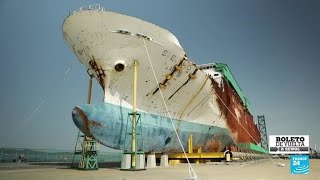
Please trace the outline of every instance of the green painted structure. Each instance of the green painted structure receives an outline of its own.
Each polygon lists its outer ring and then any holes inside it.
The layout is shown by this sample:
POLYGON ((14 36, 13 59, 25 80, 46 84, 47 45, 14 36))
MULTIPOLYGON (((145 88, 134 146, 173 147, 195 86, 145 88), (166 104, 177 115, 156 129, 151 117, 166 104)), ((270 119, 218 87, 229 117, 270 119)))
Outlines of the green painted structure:
POLYGON ((224 77, 228 80, 236 91, 242 101, 244 105, 248 110, 251 115, 252 115, 250 106, 250 102, 248 100, 245 96, 242 90, 238 84, 236 80, 232 74, 232 73, 229 68, 227 64, 221 63, 216 63, 216 65, 215 70, 216 70, 222 73, 224 77))
POLYGON ((259 153, 269 153, 269 151, 268 150, 263 148, 258 145, 256 145, 252 143, 240 143, 239 146, 240 149, 244 150, 253 151, 259 153))

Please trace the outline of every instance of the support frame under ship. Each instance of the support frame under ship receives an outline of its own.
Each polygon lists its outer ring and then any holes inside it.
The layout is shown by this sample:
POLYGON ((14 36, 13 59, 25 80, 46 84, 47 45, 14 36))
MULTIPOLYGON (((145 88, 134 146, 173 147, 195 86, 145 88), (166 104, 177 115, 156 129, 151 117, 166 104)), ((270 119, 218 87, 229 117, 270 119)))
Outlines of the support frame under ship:
POLYGON ((63 22, 63 35, 68 45, 73 51, 80 61, 97 80, 103 89, 104 93, 104 102, 100 104, 86 104, 75 107, 72 112, 73 122, 85 135, 93 137, 107 147, 124 150, 130 142, 130 138, 126 138, 126 129, 131 129, 131 125, 127 120, 128 115, 132 110, 133 98, 132 94, 133 72, 133 62, 138 61, 138 80, 137 109, 141 119, 141 131, 144 136, 137 136, 137 142, 143 143, 143 152, 181 152, 182 150, 175 134, 176 130, 185 149, 187 145, 188 138, 192 133, 194 147, 202 148, 202 152, 221 152, 230 147, 236 148, 243 144, 260 144, 260 134, 251 114, 250 105, 227 65, 222 63, 214 63, 202 65, 196 65, 190 60, 174 35, 165 29, 145 21, 132 17, 112 12, 106 11, 99 6, 90 8, 83 8, 70 14, 63 22), (176 129, 174 129, 163 101, 161 92, 163 96, 176 129))

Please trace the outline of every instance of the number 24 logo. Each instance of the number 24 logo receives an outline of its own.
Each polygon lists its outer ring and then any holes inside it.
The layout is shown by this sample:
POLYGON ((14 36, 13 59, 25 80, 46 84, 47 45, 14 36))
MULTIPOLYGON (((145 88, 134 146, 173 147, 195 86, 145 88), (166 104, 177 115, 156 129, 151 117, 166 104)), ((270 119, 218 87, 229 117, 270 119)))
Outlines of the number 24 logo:
POLYGON ((300 161, 293 161, 293 165, 296 166, 296 165, 300 165, 300 161))

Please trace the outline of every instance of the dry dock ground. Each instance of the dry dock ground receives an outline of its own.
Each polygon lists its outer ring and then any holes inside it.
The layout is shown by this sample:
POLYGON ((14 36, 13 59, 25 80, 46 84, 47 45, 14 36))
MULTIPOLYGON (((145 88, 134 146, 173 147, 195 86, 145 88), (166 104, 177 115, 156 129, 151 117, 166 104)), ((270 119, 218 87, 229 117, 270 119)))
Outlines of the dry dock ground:
MULTIPOLYGON (((131 172, 133 171, 120 171, 117 167, 101 168, 99 170, 85 171, 71 169, 66 166, 56 165, 25 165, 18 168, 13 165, 0 165, 0 179, 3 180, 56 180, 104 180, 110 179, 115 180, 177 180, 184 180, 189 178, 188 165, 186 164, 180 164, 175 166, 165 167, 158 167, 141 171, 131 172)), ((221 165, 223 164, 215 165, 214 163, 204 164, 192 164, 192 165, 198 176, 198 180, 211 180, 215 179, 228 180, 242 180, 240 179, 249 180, 291 180, 300 179, 320 180, 320 160, 310 160, 310 174, 306 175, 291 175, 289 161, 287 160, 279 160, 275 162, 284 162, 286 167, 280 167, 276 165, 270 160, 266 161, 258 162, 246 165, 241 165, 237 163, 232 165, 221 165)))

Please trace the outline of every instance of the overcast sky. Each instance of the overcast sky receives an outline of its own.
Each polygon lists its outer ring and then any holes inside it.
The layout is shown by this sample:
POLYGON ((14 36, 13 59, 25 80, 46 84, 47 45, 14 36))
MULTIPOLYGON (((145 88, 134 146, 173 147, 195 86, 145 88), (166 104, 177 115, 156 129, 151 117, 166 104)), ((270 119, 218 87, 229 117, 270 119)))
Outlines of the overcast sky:
MULTIPOLYGON (((1 54, 0 77, 1 86, 0 91, 0 147, 18 147, 70 149, 74 148, 77 131, 71 117, 71 111, 76 105, 85 103, 87 94, 88 78, 86 70, 79 62, 63 40, 62 29, 62 24, 69 12, 77 9, 81 6, 96 3, 101 4, 106 10, 113 11, 136 17, 156 24, 172 32, 178 39, 189 57, 199 64, 214 62, 220 62, 228 64, 244 92, 250 101, 255 118, 259 115, 265 115, 268 134, 309 134, 312 147, 316 142, 320 148, 319 94, 320 84, 318 71, 320 64, 320 1, 282 0, 250 0, 174 1, 170 0, 160 1, 117 1, 57 0, 53 1, 37 0, 0 0, 0 50, 1 54)), ((102 101, 102 89, 95 81, 93 95, 93 103, 98 103, 102 101)))

